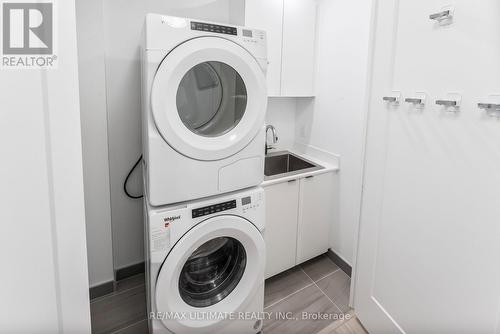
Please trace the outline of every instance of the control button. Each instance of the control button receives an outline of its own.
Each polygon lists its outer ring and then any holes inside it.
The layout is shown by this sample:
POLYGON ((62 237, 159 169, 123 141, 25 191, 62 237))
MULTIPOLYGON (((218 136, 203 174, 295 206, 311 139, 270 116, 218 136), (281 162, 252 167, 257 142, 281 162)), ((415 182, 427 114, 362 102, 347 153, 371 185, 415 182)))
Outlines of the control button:
POLYGON ((195 218, 227 210, 233 209, 237 207, 236 203, 236 199, 228 202, 220 203, 201 208, 199 208, 192 210, 192 217, 195 218))
POLYGON ((227 26, 215 25, 211 24, 207 24, 199 22, 191 22, 191 30, 208 31, 218 33, 234 35, 237 35, 237 29, 233 27, 227 26))

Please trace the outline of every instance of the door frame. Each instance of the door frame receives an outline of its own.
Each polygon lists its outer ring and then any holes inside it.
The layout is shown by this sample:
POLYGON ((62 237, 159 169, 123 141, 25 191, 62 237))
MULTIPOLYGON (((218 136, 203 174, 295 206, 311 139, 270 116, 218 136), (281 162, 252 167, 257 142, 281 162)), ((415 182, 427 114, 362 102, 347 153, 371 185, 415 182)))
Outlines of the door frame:
POLYGON ((390 116, 386 113, 373 114, 371 106, 373 101, 387 92, 387 87, 392 87, 393 76, 386 73, 392 73, 391 66, 395 58, 394 47, 391 53, 391 58, 381 56, 379 49, 388 45, 394 46, 394 41, 397 36, 397 27, 398 21, 394 18, 390 20, 378 20, 381 5, 390 7, 389 1, 394 9, 393 13, 398 13, 399 0, 392 0, 384 1, 372 0, 372 5, 368 67, 367 93, 365 99, 366 114, 364 128, 364 134, 361 199, 359 222, 356 229, 356 234, 352 278, 350 301, 350 306, 354 308, 356 314, 362 323, 364 321, 368 324, 376 324, 378 328, 383 328, 386 333, 400 334, 404 332, 386 311, 380 306, 379 310, 384 314, 362 314, 356 306, 356 293, 366 294, 366 291, 360 291, 359 272, 362 265, 359 258, 360 250, 368 240, 362 240, 362 228, 367 228, 366 216, 377 214, 382 200, 380 199, 374 203, 366 201, 367 194, 380 189, 385 177, 374 178, 370 176, 375 168, 375 174, 383 175, 387 152, 385 143, 387 138, 383 136, 376 136, 372 133, 379 133, 388 127, 387 123, 390 116), (377 77, 390 78, 384 88, 374 88, 372 84, 377 77), (379 161, 373 164, 375 156, 379 156, 379 161), (367 164, 372 163, 371 169, 367 169, 367 164), (371 151, 367 150, 368 144, 372 147, 371 151), (375 63, 380 65, 376 68, 375 63), (372 181, 367 183, 368 178, 372 181), (378 320, 387 320, 382 322, 378 320), (375 180, 375 185, 372 180, 375 180))
POLYGON ((370 117, 370 105, 372 94, 372 88, 371 90, 374 67, 374 59, 376 39, 377 16, 379 0, 371 0, 371 9, 369 43, 367 65, 367 78, 365 87, 364 108, 365 106, 364 118, 363 141, 362 154, 363 158, 362 162, 362 185, 360 195, 359 220, 355 227, 354 236, 354 246, 351 280, 350 293, 349 306, 355 309, 355 300, 358 264, 358 256, 360 240, 360 232, 363 214, 363 202, 366 179, 366 173, 367 153, 366 149, 368 141, 368 128, 370 117))
POLYGON ((55 17, 59 19, 59 55, 60 61, 58 70, 42 70, 42 92, 44 99, 45 126, 47 146, 47 168, 49 175, 49 196, 54 253, 54 265, 56 280, 60 332, 89 332, 91 328, 89 286, 85 214, 81 136, 80 103, 79 91, 75 1, 58 1, 59 14, 55 17))

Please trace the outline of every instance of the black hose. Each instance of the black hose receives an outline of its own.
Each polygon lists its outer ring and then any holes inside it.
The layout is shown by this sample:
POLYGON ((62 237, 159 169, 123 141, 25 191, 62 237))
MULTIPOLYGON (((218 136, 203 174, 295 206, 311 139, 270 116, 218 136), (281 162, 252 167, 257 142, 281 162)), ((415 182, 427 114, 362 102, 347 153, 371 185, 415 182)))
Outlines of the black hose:
POLYGON ((129 172, 123 184, 123 189, 125 193, 127 196, 128 197, 132 199, 139 199, 143 198, 143 195, 136 196, 129 193, 127 186, 129 179, 131 175, 137 167, 142 160, 142 155, 141 155, 129 172))

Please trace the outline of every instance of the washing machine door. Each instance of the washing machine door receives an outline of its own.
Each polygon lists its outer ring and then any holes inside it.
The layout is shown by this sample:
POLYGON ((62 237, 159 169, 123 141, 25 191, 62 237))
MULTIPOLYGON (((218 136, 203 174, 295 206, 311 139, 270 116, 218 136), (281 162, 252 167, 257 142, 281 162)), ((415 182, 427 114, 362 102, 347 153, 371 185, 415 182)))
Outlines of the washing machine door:
POLYGON ((162 316, 162 323, 171 331, 177 334, 186 333, 196 333, 217 332, 225 320, 215 315, 231 312, 244 312, 246 305, 252 300, 263 283, 265 260, 265 246, 263 237, 257 228, 250 222, 240 217, 229 215, 223 215, 206 220, 194 227, 179 240, 168 255, 161 268, 157 281, 155 294, 157 310, 162 316))
POLYGON ((158 130, 166 142, 176 151, 190 158, 201 160, 219 160, 234 155, 250 143, 264 124, 267 101, 266 79, 263 72, 256 59, 244 48, 232 41, 218 37, 199 37, 184 42, 171 51, 163 60, 158 69, 153 82, 151 97, 151 106, 154 120, 158 130))

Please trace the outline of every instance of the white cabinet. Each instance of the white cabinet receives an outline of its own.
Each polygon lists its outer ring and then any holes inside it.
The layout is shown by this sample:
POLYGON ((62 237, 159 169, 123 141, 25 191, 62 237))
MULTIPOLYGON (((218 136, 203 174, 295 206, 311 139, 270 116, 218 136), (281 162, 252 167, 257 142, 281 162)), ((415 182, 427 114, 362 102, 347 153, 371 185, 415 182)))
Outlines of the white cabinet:
POLYGON ((266 278, 272 276, 292 267, 296 264, 296 252, 298 205, 299 201, 299 180, 294 180, 290 182, 279 183, 265 188, 266 198, 266 227, 264 236, 266 244, 266 278))
POLYGON ((266 227, 265 231, 266 253, 266 278, 270 277, 312 258, 326 252, 329 246, 330 227, 332 223, 335 205, 334 200, 335 185, 333 172, 329 172, 310 177, 264 186, 266 194, 266 227))
POLYGON ((327 173, 319 175, 307 177, 300 180, 299 213, 298 218, 296 263, 301 263, 327 251, 329 247, 329 239, 330 223, 333 217, 334 199, 334 173, 327 173))
POLYGON ((268 51, 268 59, 269 63, 267 75, 268 91, 268 96, 314 96, 315 50, 316 4, 316 0, 246 0, 245 5, 245 25, 254 28, 264 29, 267 33, 268 51))
POLYGON ((267 40, 267 49, 268 63, 267 74, 268 96, 280 96, 281 92, 281 69, 282 49, 283 7, 283 0, 247 0, 245 3, 245 26, 266 30, 267 40))
POLYGON ((282 56, 281 69, 281 96, 314 96, 315 50, 316 5, 316 0, 285 0, 283 14, 282 56))

